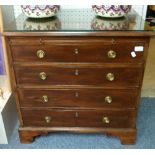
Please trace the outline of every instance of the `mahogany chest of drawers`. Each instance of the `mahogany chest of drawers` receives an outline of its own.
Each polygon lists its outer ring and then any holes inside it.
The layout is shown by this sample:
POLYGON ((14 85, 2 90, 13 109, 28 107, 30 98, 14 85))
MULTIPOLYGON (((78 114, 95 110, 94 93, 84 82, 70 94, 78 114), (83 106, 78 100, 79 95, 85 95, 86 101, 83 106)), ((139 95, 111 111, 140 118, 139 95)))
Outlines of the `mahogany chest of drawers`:
POLYGON ((116 136, 120 138, 122 144, 131 144, 135 142, 136 138, 136 121, 137 109, 140 97, 143 76, 149 43, 149 37, 123 36, 65 36, 28 36, 12 36, 14 35, 6 37, 8 48, 8 54, 10 65, 10 71, 12 78, 12 86, 15 91, 20 123, 19 134, 22 143, 27 143, 32 142, 33 138, 39 135, 43 135, 53 131, 66 131, 86 133, 104 133, 108 135, 116 136), (137 46, 143 48, 139 50, 134 51, 137 46))

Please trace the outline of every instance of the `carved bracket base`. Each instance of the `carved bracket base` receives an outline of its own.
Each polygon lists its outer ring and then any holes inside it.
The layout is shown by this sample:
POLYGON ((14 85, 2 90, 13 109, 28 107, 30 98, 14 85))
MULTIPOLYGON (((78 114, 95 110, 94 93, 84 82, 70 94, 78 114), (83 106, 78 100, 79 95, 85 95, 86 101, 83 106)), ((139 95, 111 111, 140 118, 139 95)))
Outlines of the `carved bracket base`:
POLYGON ((32 143, 35 137, 43 135, 48 135, 48 133, 53 132, 64 131, 71 132, 88 133, 103 133, 109 136, 115 136, 119 138, 121 142, 121 144, 134 144, 136 140, 136 129, 110 129, 92 128, 76 128, 78 127, 70 128, 34 128, 26 127, 24 128, 19 128, 19 132, 20 142, 23 143, 32 143))

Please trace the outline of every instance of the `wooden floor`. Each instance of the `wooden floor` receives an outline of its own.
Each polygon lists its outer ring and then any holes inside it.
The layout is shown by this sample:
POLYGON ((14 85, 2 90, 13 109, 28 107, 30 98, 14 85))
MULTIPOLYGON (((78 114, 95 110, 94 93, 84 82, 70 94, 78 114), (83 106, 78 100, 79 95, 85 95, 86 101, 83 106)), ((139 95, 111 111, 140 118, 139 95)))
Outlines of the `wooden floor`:
POLYGON ((149 97, 155 97, 155 38, 151 39, 149 50, 149 54, 148 56, 146 68, 144 78, 142 92, 142 96, 149 97))

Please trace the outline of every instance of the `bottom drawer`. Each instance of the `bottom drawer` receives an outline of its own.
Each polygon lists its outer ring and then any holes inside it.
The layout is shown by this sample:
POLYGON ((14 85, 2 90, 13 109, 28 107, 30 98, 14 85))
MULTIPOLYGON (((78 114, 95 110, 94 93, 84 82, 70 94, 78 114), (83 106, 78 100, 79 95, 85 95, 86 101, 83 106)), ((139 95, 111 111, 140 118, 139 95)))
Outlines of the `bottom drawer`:
POLYGON ((130 128, 135 127, 135 114, 136 114, 135 110, 55 110, 51 109, 45 110, 33 110, 23 109, 21 110, 24 126, 34 126, 61 127, 98 127, 117 128, 130 128))
POLYGON ((45 126, 49 127, 53 126, 60 127, 58 126, 65 127, 74 127, 76 122, 75 117, 75 113, 74 111, 66 110, 50 110, 52 109, 46 110, 31 110, 23 109, 25 110, 21 110, 23 122, 24 126, 45 126))
POLYGON ((135 127, 135 118, 136 118, 135 114, 136 114, 135 110, 101 110, 88 110, 84 111, 82 110, 78 112, 77 126, 82 127, 100 127, 117 128, 130 128, 135 127))

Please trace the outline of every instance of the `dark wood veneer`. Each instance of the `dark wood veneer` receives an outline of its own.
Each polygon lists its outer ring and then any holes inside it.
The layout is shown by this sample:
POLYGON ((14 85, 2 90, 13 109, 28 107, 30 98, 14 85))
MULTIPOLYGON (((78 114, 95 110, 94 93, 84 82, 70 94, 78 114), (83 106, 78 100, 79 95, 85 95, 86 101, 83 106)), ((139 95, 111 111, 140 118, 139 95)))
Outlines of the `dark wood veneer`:
POLYGON ((24 126, 29 126, 34 127, 39 126, 44 126, 49 127, 47 126, 64 127, 74 127, 76 126, 75 113, 73 110, 42 110, 31 110, 21 109, 22 116, 23 120, 24 126), (51 117, 51 121, 50 123, 46 123, 45 118, 46 116, 51 117))
POLYGON ((135 127, 135 111, 127 110, 53 110, 49 109, 43 110, 31 110, 22 108, 21 111, 24 124, 24 126, 35 127, 39 126, 40 127, 44 127, 42 126, 49 127, 99 127, 118 128, 130 128, 135 127), (102 121, 102 120, 103 117, 108 117, 111 123, 107 124, 102 121), (48 124, 45 120, 45 116, 51 117, 51 120, 48 124))
POLYGON ((12 78, 12 87, 16 94, 17 106, 19 114, 20 123, 19 134, 21 143, 29 143, 33 141, 34 137, 41 135, 46 135, 50 132, 61 131, 88 133, 104 133, 108 135, 116 136, 120 138, 122 144, 131 144, 135 143, 136 137, 136 114, 139 101, 148 48, 150 35, 151 37, 155 33, 145 32, 133 32, 106 31, 102 32, 37 32, 25 33, 5 32, 9 59, 10 71, 12 78), (135 58, 131 58, 131 53, 134 49, 134 46, 144 46, 144 52, 138 52, 135 58), (116 59, 109 59, 106 53, 110 50, 114 50, 117 54, 116 59), (44 50, 46 54, 43 59, 39 59, 36 54, 37 50, 44 50), (107 73, 113 73, 115 77, 114 81, 109 81, 105 78, 107 73), (45 72, 47 76, 46 80, 42 80, 38 77, 40 72, 45 72), (109 104, 105 103, 105 96, 112 96, 112 103, 109 104), (48 98, 48 103, 43 103, 42 96, 47 94, 48 98), (110 120, 108 123, 103 122, 103 116, 110 120), (46 122, 45 116, 47 116, 51 118, 50 122, 46 122), (74 52, 78 48, 78 54, 74 52))
POLYGON ((29 41, 26 45, 25 42, 19 46, 20 45, 16 45, 12 46, 13 58, 14 61, 19 62, 29 62, 33 61, 40 62, 105 62, 110 62, 114 63, 121 62, 133 62, 142 61, 143 59, 143 52, 136 52, 137 56, 133 59, 130 52, 134 51, 134 47, 137 46, 144 46, 144 51, 145 49, 145 44, 144 40, 140 41, 136 41, 134 42, 130 40, 126 40, 126 45, 121 41, 116 39, 116 43, 112 43, 111 40, 109 42, 105 42, 105 40, 100 39, 95 42, 94 40, 90 41, 85 40, 82 42, 76 39, 73 43, 69 40, 64 42, 62 39, 62 41, 58 40, 57 42, 55 41, 50 42, 42 41, 46 43, 44 43, 40 45, 38 45, 36 40, 32 40, 33 44, 36 42, 36 45, 31 45, 31 44, 28 46, 29 41), (116 57, 117 58, 113 59, 108 58, 107 53, 111 50, 112 50, 116 52, 116 57), (41 59, 38 59, 37 55, 37 51, 41 49, 45 52, 45 57, 41 59))
POLYGON ((138 105, 136 101, 139 91, 135 89, 124 90, 110 89, 109 90, 103 89, 56 89, 40 90, 36 89, 32 91, 32 89, 18 89, 18 94, 20 102, 20 106, 23 107, 43 107, 41 108, 50 107, 55 107, 59 108, 63 107, 70 108, 79 108, 79 106, 85 108, 112 108, 110 109, 117 108, 134 108, 138 105), (105 102, 105 98, 106 96, 110 96, 112 97, 112 101, 111 103, 107 103, 105 102), (44 102, 43 97, 45 94, 48 98, 48 102, 44 102))
POLYGON ((61 132, 66 131, 64 132, 88 133, 95 133, 106 134, 108 136, 115 136, 119 138, 122 144, 134 144, 136 140, 136 129, 134 128, 127 128, 129 129, 123 128, 96 128, 90 127, 92 128, 84 127, 38 127, 20 127, 19 130, 19 134, 21 143, 32 143, 35 137, 42 135, 48 136, 48 133, 55 132, 61 132))
POLYGON ((104 86, 108 86, 112 87, 121 86, 123 86, 121 87, 133 85, 132 86, 138 87, 140 83, 140 81, 139 77, 141 76, 142 72, 142 68, 83 68, 79 67, 67 68, 64 64, 64 68, 58 67, 54 67, 50 66, 42 67, 30 66, 32 67, 20 67, 16 66, 15 69, 15 73, 17 84, 18 85, 22 84, 27 85, 31 84, 32 85, 82 85, 89 85, 104 86), (113 73, 115 77, 114 81, 108 81, 105 76, 109 73, 113 73), (41 80, 39 76, 40 72, 45 72, 47 76, 46 80, 41 80))

